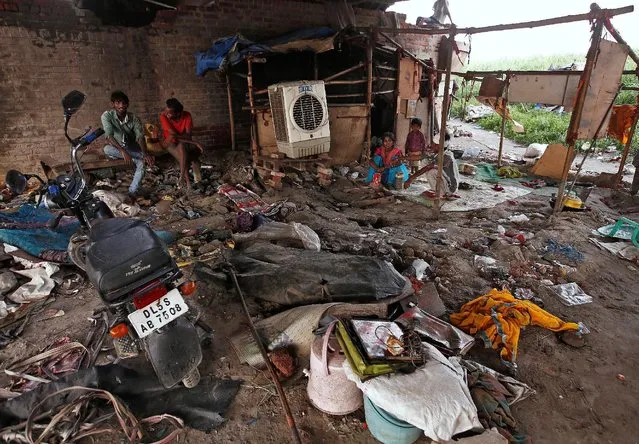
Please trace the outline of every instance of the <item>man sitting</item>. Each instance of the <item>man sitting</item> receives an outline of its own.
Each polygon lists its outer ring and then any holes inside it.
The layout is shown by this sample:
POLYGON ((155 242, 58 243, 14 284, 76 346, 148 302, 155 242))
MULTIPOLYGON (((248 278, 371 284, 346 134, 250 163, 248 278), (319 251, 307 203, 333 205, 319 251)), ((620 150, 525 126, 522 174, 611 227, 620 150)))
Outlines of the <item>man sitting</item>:
POLYGON ((145 163, 152 165, 155 159, 147 153, 142 125, 138 117, 128 112, 129 102, 128 96, 123 91, 114 91, 110 98, 112 109, 104 112, 101 117, 101 122, 106 138, 106 144, 103 152, 111 159, 123 159, 127 165, 134 163, 136 168, 129 190, 129 197, 135 199, 139 187, 143 179, 145 171, 145 163))
POLYGON ((201 174, 199 158, 203 151, 203 146, 192 140, 192 132, 193 124, 191 114, 187 111, 185 111, 183 106, 176 98, 171 98, 166 101, 166 108, 160 116, 160 122, 162 127, 164 139, 162 143, 164 148, 177 160, 180 166, 180 177, 178 183, 178 188, 184 180, 188 189, 190 189, 191 184, 188 172, 189 162, 193 169, 194 183, 198 183, 201 179, 201 174))

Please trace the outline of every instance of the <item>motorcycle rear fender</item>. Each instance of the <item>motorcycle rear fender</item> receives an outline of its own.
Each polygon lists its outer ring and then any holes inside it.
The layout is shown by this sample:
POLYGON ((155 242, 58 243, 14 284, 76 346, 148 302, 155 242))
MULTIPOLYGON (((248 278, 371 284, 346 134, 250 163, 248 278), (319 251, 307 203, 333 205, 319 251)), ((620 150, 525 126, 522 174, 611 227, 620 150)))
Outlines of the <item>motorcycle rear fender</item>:
POLYGON ((167 388, 174 386, 202 362, 202 354, 199 337, 195 325, 185 316, 181 316, 159 330, 142 339, 146 349, 148 358, 151 363, 160 382, 167 388))

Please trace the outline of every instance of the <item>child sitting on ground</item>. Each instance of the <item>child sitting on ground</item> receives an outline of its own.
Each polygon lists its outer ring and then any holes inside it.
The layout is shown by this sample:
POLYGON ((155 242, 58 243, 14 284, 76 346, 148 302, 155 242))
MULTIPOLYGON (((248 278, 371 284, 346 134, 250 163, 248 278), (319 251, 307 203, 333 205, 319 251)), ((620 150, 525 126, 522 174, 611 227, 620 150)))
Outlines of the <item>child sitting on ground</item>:
POLYGON ((411 174, 414 174, 419 169, 421 160, 426 150, 426 140, 424 135, 421 130, 422 122, 420 118, 413 118, 410 123, 410 131, 407 137, 405 145, 405 154, 409 157, 411 169, 411 174))

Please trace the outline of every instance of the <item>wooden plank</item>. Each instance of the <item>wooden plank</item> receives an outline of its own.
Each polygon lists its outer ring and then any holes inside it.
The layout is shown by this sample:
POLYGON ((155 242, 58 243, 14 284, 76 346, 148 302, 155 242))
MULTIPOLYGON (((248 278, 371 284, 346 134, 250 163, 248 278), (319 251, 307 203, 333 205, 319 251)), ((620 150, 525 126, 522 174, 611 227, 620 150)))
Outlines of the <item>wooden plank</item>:
POLYGON ((331 134, 331 148, 329 154, 331 158, 337 164, 346 164, 354 161, 358 161, 362 153, 362 149, 367 139, 368 114, 366 104, 346 107, 337 107, 329 106, 329 119, 331 134))
MULTIPOLYGON (((577 135, 577 139, 592 139, 595 135, 597 129, 606 115, 610 104, 614 99, 620 85, 622 72, 628 55, 627 48, 617 43, 606 40, 601 40, 597 56, 597 60, 592 73, 587 91, 577 135)), ((604 121, 603 127, 607 128, 609 116, 604 121)))
POLYGON ((257 131, 262 155, 268 156, 273 153, 277 153, 278 151, 276 138, 274 129, 274 125, 271 112, 270 109, 256 111, 257 131))
POLYGON ((536 74, 527 75, 517 74, 510 75, 509 99, 510 103, 538 103, 564 106, 567 111, 571 110, 574 103, 579 82, 579 76, 572 75, 572 72, 554 72, 553 75, 545 75, 541 76, 536 74))

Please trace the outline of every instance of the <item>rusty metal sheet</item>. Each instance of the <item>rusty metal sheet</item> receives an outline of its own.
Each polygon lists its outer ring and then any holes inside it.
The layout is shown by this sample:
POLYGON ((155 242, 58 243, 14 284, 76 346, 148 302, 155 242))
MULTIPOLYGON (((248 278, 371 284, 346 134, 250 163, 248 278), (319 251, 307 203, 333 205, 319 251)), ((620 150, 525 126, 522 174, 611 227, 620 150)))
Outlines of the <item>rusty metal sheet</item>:
POLYGON ((628 52, 627 48, 617 43, 602 39, 597 60, 591 78, 585 101, 577 139, 592 139, 603 119, 604 123, 598 137, 603 137, 609 121, 610 115, 607 111, 619 87, 628 52))
POLYGON ((331 146, 329 155, 333 162, 337 164, 346 164, 354 161, 358 161, 363 150, 366 139, 366 133, 368 122, 367 111, 367 107, 363 105, 329 107, 329 119, 331 138, 331 146))
POLYGON ((509 93, 509 103, 539 103, 551 105, 559 105, 564 106, 566 110, 572 109, 576 95, 580 75, 557 72, 556 74, 548 75, 512 75, 510 80, 509 93))

